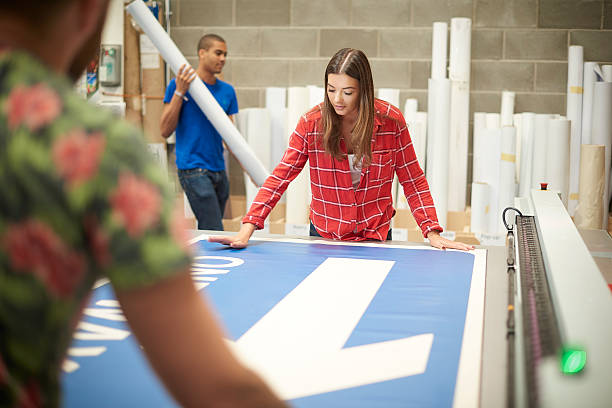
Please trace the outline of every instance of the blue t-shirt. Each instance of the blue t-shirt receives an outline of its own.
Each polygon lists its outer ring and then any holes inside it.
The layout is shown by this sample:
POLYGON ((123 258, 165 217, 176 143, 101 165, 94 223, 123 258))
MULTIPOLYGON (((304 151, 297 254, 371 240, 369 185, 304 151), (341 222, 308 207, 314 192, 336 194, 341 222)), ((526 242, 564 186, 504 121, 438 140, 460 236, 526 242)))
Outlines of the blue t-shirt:
MULTIPOLYGON (((222 140, 220 135, 195 102, 188 91, 186 95, 187 101, 183 100, 176 130, 176 164, 178 169, 184 170, 196 168, 203 168, 212 171, 221 171, 225 169, 222 140)), ((202 81, 220 105, 224 112, 229 115, 238 114, 238 104, 234 88, 229 84, 218 79, 214 85, 210 85, 202 81)), ((173 78, 167 87, 163 103, 170 103, 176 88, 176 82, 173 78)))

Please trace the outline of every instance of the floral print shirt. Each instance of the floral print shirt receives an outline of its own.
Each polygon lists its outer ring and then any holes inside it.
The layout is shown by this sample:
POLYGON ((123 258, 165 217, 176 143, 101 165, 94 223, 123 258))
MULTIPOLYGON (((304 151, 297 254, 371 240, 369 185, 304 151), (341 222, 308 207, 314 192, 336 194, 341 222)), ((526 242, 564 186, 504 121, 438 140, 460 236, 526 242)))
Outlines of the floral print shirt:
POLYGON ((170 192, 165 185, 163 172, 148 154, 141 134, 126 123, 90 105, 74 93, 69 82, 51 71, 33 57, 22 52, 0 52, 0 407, 9 406, 29 407, 61 405, 59 382, 60 370, 82 309, 96 279, 108 277, 116 289, 125 290, 153 283, 185 269, 190 263, 180 209, 175 210, 170 192))

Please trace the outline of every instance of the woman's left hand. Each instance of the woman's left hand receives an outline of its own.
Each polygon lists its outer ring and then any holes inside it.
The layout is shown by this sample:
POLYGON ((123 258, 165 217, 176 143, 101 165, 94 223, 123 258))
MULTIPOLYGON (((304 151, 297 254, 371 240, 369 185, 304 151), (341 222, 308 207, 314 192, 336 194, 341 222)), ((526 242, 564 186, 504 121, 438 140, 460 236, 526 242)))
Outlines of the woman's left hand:
POLYGON ((474 245, 470 245, 460 242, 452 241, 442 237, 440 235, 437 231, 430 231, 427 236, 429 240, 431 246, 441 249, 455 249, 462 250, 466 251, 475 249, 474 245))

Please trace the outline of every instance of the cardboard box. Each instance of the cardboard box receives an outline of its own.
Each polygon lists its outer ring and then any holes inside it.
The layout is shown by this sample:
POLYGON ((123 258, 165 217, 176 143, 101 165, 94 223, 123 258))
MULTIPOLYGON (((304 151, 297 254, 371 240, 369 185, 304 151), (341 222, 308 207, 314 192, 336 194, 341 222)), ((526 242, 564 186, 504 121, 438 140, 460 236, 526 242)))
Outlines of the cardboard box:
POLYGON ((276 221, 270 222, 269 227, 269 232, 273 234, 284 234, 285 232, 285 218, 276 221))
POLYGON ((284 203, 277 203, 277 204, 273 209, 268 217, 271 223, 272 222, 283 220, 283 223, 286 216, 286 204, 284 203))
POLYGON ((447 230, 451 231, 464 232, 469 232, 470 225, 470 221, 469 216, 467 211, 457 212, 451 211, 447 211, 447 230))
POLYGON ((405 228, 410 230, 419 229, 410 209, 398 209, 393 219, 393 228, 405 228))
POLYGON ((237 232, 240 230, 241 226, 241 221, 243 217, 239 216, 232 219, 222 219, 224 231, 237 232))
POLYGON ((224 214, 224 219, 233 219, 237 217, 243 217, 246 213, 246 197, 241 195, 230 195, 224 214))

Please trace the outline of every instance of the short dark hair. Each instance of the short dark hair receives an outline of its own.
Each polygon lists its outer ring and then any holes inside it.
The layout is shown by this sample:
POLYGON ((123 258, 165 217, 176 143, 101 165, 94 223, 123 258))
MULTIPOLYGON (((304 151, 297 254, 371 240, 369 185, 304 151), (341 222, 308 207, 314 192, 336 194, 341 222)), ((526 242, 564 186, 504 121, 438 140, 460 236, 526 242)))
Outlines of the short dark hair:
POLYGON ((220 36, 216 34, 210 33, 205 35, 199 40, 197 51, 198 50, 203 49, 208 50, 212 44, 213 41, 217 41, 219 42, 226 43, 226 41, 220 36))

